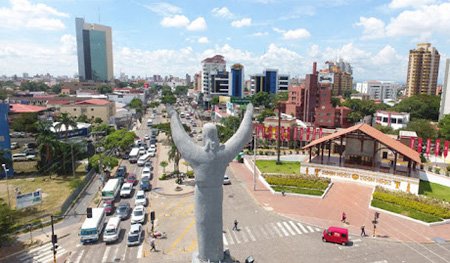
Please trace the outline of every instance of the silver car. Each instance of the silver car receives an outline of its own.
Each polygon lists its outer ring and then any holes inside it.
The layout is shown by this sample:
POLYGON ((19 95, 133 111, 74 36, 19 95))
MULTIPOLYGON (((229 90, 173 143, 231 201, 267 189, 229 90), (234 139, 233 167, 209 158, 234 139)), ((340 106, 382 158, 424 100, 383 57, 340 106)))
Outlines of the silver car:
POLYGON ((142 231, 142 225, 140 224, 134 224, 130 226, 130 229, 128 233, 127 244, 127 246, 139 245, 141 241, 142 231))

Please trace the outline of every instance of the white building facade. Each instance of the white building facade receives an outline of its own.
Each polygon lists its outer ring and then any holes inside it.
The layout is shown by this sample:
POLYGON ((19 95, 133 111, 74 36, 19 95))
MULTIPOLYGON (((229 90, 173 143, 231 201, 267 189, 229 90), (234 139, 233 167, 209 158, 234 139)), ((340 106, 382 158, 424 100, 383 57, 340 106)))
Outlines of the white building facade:
POLYGON ((223 56, 219 55, 216 55, 216 56, 209 58, 204 59, 202 62, 202 88, 201 92, 207 96, 211 95, 212 81, 212 75, 216 75, 222 72, 226 72, 226 61, 225 61, 223 56))
POLYGON ((399 112, 377 111, 375 114, 375 123, 385 127, 390 127, 395 130, 406 128, 406 127, 410 120, 410 113, 400 112, 399 112))
POLYGON ((445 116, 443 115, 450 114, 450 59, 446 59, 446 63, 444 80, 444 84, 442 88, 441 100, 440 105, 439 120, 445 116))
POLYGON ((356 84, 356 89, 359 93, 368 94, 372 100, 382 100, 380 101, 389 100, 397 100, 397 94, 399 89, 401 89, 401 85, 395 82, 391 81, 367 81, 356 84))

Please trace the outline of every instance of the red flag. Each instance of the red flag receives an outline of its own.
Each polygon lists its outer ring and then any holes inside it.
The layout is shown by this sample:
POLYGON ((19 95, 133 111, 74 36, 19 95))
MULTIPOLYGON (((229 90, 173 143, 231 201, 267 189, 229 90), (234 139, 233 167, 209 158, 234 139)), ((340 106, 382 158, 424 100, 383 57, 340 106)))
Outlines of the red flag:
POLYGON ((316 128, 313 128, 312 140, 315 140, 316 138, 316 128))
POLYGON ((410 137, 410 148, 414 149, 415 137, 410 137))
POLYGON ((448 151, 449 141, 445 141, 444 144, 444 148, 443 152, 444 158, 446 158, 448 154, 448 151))
POLYGON ((280 129, 281 127, 276 126, 275 129, 275 139, 278 140, 280 139, 280 129))
POLYGON ((323 131, 322 128, 320 128, 319 133, 319 137, 320 139, 323 135, 323 131))
POLYGON ((428 157, 430 153, 431 143, 431 139, 428 138, 427 140, 426 149, 426 154, 428 157))
POLYGON ((303 141, 303 128, 304 127, 300 128, 299 137, 300 135, 300 141, 303 141))
POLYGON ((294 136, 293 134, 294 141, 297 141, 298 140, 297 136, 298 138, 298 127, 295 127, 294 130, 294 136))
POLYGON ((287 141, 290 141, 291 137, 291 128, 289 127, 287 127, 287 131, 286 138, 287 141))
POLYGON ((269 126, 268 128, 268 132, 267 137, 268 139, 272 139, 272 126, 269 126))
POLYGON ((418 146, 417 151, 420 153, 422 153, 422 147, 423 139, 422 138, 418 138, 418 146))
POLYGON ((306 141, 309 141, 310 137, 310 127, 306 128, 306 141))
POLYGON ((440 150, 440 139, 436 139, 435 146, 435 156, 439 156, 440 150))

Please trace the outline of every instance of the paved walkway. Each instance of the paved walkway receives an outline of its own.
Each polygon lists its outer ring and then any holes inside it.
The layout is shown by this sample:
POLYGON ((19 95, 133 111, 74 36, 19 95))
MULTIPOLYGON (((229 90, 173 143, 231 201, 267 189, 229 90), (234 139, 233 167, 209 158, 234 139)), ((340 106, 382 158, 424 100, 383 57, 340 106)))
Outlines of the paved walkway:
MULTIPOLYGON (((373 187, 363 185, 354 183, 342 182, 333 180, 334 184, 324 199, 303 197, 273 195, 263 184, 258 181, 256 191, 253 191, 253 175, 252 171, 246 168, 244 164, 233 162, 229 165, 236 178, 245 184, 247 189, 257 202, 265 208, 298 220, 304 223, 314 225, 323 228, 330 226, 336 226, 347 227, 352 235, 360 235, 360 226, 365 225, 366 234, 372 236, 373 230, 372 219, 373 221, 375 211, 369 208, 370 199, 373 187), (346 212, 348 224, 345 224, 340 221, 342 212, 346 212)), ((395 241, 410 242, 433 242, 433 239, 438 237, 446 240, 450 240, 450 224, 430 227, 402 218, 381 212, 376 231, 377 238, 395 241)))

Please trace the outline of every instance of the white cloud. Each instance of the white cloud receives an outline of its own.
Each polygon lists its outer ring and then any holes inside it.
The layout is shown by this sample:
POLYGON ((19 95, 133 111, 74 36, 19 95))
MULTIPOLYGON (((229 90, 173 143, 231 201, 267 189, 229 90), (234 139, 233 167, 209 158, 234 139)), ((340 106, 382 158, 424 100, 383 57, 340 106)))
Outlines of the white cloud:
POLYGON ((363 34, 362 39, 374 39, 381 38, 385 37, 385 23, 381 20, 374 17, 370 17, 368 18, 364 17, 360 17, 360 21, 354 25, 358 26, 363 27, 363 34))
POLYGON ((11 7, 4 7, 0 8, 0 27, 12 29, 16 29, 27 28, 45 30, 60 30, 65 28, 65 25, 59 17, 68 17, 68 14, 59 11, 51 7, 41 3, 37 4, 33 4, 26 0, 10 0, 11 7))
POLYGON ((316 57, 320 55, 320 47, 316 44, 314 44, 310 46, 307 52, 307 54, 311 57, 316 57))
POLYGON ((161 2, 159 3, 152 3, 148 5, 144 5, 146 8, 153 12, 163 16, 171 15, 180 14, 182 13, 182 9, 179 7, 172 4, 161 2))
POLYGON ((197 42, 201 44, 205 44, 209 43, 209 41, 207 37, 199 37, 197 42))
POLYGON ((448 36, 450 32, 450 3, 442 3, 444 4, 424 6, 416 10, 409 10, 401 12, 398 16, 392 19, 386 27, 386 34, 393 37, 400 36, 413 36, 418 37, 421 39, 429 38, 434 33, 441 33, 448 36))
POLYGON ((60 42, 61 44, 59 49, 61 53, 69 55, 76 55, 76 38, 74 35, 66 34, 60 38, 60 42))
POLYGON ((207 29, 207 25, 205 19, 202 17, 198 17, 190 23, 187 27, 188 30, 191 31, 203 31, 207 29))
POLYGON ((287 40, 301 39, 308 38, 312 35, 307 30, 303 28, 298 28, 300 29, 290 30, 283 32, 283 38, 287 40))
POLYGON ((391 3, 388 4, 388 7, 392 9, 397 9, 413 7, 418 7, 426 5, 433 4, 437 2, 436 0, 392 0, 391 3))
POLYGON ((163 27, 186 27, 188 26, 190 21, 189 20, 186 16, 182 15, 173 15, 175 16, 168 17, 164 17, 160 23, 163 27))
POLYGON ((257 32, 252 34, 249 36, 257 37, 261 37, 266 36, 270 33, 266 32, 257 32))
POLYGON ((233 13, 225 6, 220 8, 215 8, 211 11, 214 16, 219 17, 231 19, 234 17, 233 13))
POLYGON ((397 64, 402 58, 396 51, 394 48, 389 45, 387 45, 371 58, 372 63, 377 66, 382 66, 392 64, 397 64))
POLYGON ((232 27, 241 28, 241 27, 250 26, 252 23, 252 19, 250 18, 242 18, 244 19, 236 20, 232 21, 231 24, 232 27))

